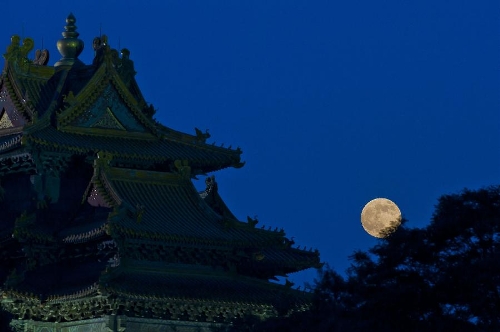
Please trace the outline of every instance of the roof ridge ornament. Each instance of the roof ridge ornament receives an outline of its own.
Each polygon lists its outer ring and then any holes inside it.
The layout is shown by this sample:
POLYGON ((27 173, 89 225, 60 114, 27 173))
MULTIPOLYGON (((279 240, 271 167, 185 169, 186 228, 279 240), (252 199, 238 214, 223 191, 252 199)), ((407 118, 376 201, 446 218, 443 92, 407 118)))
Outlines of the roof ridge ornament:
POLYGON ((177 171, 182 177, 186 178, 190 178, 191 176, 191 168, 188 163, 188 160, 175 160, 174 163, 175 168, 176 166, 177 171))
POLYGON ((7 48, 7 52, 2 56, 8 61, 12 61, 13 63, 17 63, 17 65, 25 70, 27 69, 27 67, 32 61, 28 59, 28 53, 33 49, 34 45, 34 40, 28 37, 24 38, 22 45, 20 45, 21 38, 17 35, 13 35, 11 38, 11 44, 7 48))
POLYGON ((46 66, 49 60, 49 51, 46 49, 37 49, 35 52, 35 57, 33 61, 33 64, 41 66, 46 66))
POLYGON ((77 28, 75 24, 76 20, 75 16, 71 12, 66 19, 66 24, 64 33, 62 32, 63 39, 58 40, 57 45, 58 50, 63 57, 53 66, 57 67, 59 66, 63 66, 84 65, 78 58, 83 50, 84 46, 84 42, 78 38, 79 34, 76 30, 77 28))

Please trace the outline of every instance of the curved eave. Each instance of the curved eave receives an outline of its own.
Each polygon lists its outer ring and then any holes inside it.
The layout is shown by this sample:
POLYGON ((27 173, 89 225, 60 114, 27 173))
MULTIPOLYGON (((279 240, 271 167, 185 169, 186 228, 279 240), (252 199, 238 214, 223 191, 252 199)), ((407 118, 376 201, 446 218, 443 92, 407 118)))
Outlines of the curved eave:
MULTIPOLYGON (((247 272, 254 270, 256 274, 268 274, 268 276, 275 276, 275 275, 292 273, 314 267, 316 268, 320 266, 319 251, 310 249, 308 250, 303 250, 296 248, 292 248, 285 244, 285 234, 283 230, 279 231, 273 231, 256 228, 247 223, 237 222, 240 227, 252 228, 256 231, 267 232, 271 232, 279 236, 282 245, 268 247, 262 250, 255 251, 253 255, 253 261, 250 265, 246 267, 247 272)), ((222 213, 236 219, 233 215, 216 190, 212 195, 214 199, 219 201, 213 204, 221 205, 222 213)), ((203 200, 207 200, 208 196, 203 200)), ((244 265, 249 264, 245 262, 244 265)))
POLYGON ((215 151, 211 149, 207 149, 205 145, 196 145, 165 140, 134 139, 133 135, 120 137, 89 135, 60 131, 50 126, 38 130, 30 131, 25 134, 25 139, 26 143, 36 144, 50 150, 65 151, 77 154, 95 154, 101 151, 111 154, 115 158, 119 158, 157 163, 171 162, 177 160, 187 160, 193 169, 200 169, 204 171, 213 171, 240 164, 240 153, 233 150, 229 150, 215 151))
POLYGON ((103 237, 105 236, 106 220, 100 220, 102 221, 95 222, 91 224, 87 224, 77 227, 73 227, 66 229, 58 234, 58 238, 65 244, 72 244, 87 243, 103 237))
POLYGON ((130 238, 144 238, 175 243, 197 243, 218 246, 247 247, 277 245, 283 242, 281 232, 266 231, 253 228, 246 223, 225 219, 213 211, 200 197, 190 180, 177 173, 171 173, 111 168, 104 171, 107 182, 124 204, 119 207, 122 211, 109 218, 113 230, 130 238))
POLYGON ((128 316, 141 315, 140 310, 150 312, 152 303, 161 310, 155 312, 155 318, 179 319, 185 310, 189 316, 181 319, 197 321, 202 313, 205 321, 212 322, 217 318, 230 322, 238 315, 252 314, 264 318, 292 312, 306 310, 311 304, 312 294, 292 289, 285 286, 242 276, 237 277, 207 269, 199 271, 169 266, 161 269, 148 269, 134 270, 120 267, 103 271, 106 264, 94 262, 78 266, 65 274, 61 280, 47 280, 48 275, 53 275, 53 266, 46 266, 43 271, 27 272, 22 283, 14 288, 7 289, 2 292, 2 302, 4 309, 21 319, 25 313, 24 309, 36 306, 39 310, 31 313, 31 319, 54 321, 71 321, 81 319, 81 315, 71 309, 76 305, 86 303, 88 309, 83 313, 86 318, 100 317, 108 311, 100 304, 108 305, 112 303, 116 305, 117 314, 124 314, 128 316), (183 311, 178 309, 184 307, 183 311))
POLYGON ((141 297, 152 300, 175 301, 189 300, 203 302, 236 303, 242 305, 268 305, 273 307, 280 301, 287 301, 290 307, 295 309, 309 306, 311 299, 311 294, 294 290, 263 280, 242 276, 235 277, 229 274, 201 267, 199 271, 183 267, 172 266, 149 270, 145 265, 140 269, 118 268, 119 272, 115 277, 111 277, 107 283, 109 292, 132 299, 141 297))
POLYGON ((289 249, 281 249, 269 248, 262 251, 264 258, 259 263, 269 268, 280 269, 286 274, 297 272, 310 268, 317 268, 321 265, 319 256, 319 252, 288 248, 289 249))

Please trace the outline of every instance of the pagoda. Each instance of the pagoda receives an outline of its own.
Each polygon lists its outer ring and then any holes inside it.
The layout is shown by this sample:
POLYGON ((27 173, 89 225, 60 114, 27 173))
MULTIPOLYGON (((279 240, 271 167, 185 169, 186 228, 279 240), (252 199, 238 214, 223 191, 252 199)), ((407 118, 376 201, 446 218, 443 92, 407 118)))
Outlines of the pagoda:
POLYGON ((261 228, 256 219, 238 220, 220 197, 214 175, 206 177, 206 190, 199 192, 192 183, 193 178, 231 167, 242 168, 241 150, 215 146, 206 142, 210 135, 197 129, 193 134, 182 133, 158 123, 154 118, 155 108, 146 102, 136 82, 134 66, 127 49, 119 51, 110 47, 104 35, 93 39, 94 60, 92 64, 85 64, 77 58, 84 48, 76 28, 74 15, 70 14, 57 46, 62 58, 52 66, 48 66, 49 54, 48 50, 36 50, 33 60, 28 57, 34 46, 33 39, 13 36, 4 56, 5 64, 0 80, 0 287, 2 309, 14 316, 10 324, 14 331, 204 331, 230 324, 236 319, 251 315, 263 319, 302 310, 309 306, 311 294, 293 288, 290 281, 283 285, 270 281, 280 276, 321 265, 318 251, 296 249, 283 230, 261 228))

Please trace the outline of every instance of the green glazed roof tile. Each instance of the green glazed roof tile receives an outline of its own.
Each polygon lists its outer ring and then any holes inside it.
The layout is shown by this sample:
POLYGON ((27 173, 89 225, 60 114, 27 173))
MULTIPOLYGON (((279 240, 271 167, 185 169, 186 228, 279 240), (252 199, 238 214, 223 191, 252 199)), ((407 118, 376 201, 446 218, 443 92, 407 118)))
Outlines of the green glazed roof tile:
POLYGON ((239 162, 240 158, 240 151, 223 149, 204 144, 197 144, 158 138, 152 139, 139 139, 129 138, 125 135, 122 137, 116 137, 78 134, 60 131, 50 125, 46 127, 26 134, 26 140, 49 148, 74 152, 83 154, 93 152, 105 151, 110 153, 117 157, 160 161, 189 160, 191 166, 206 166, 217 169, 230 166, 239 162))
POLYGON ((149 271, 132 271, 126 269, 109 282, 109 289, 123 295, 138 295, 153 296, 159 298, 186 299, 195 299, 199 301, 225 301, 235 303, 244 303, 265 304, 274 303, 280 300, 285 300, 295 306, 308 305, 311 295, 307 293, 289 289, 281 285, 262 280, 240 276, 236 277, 222 273, 199 273, 176 271, 157 271, 153 273, 149 271))
POLYGON ((268 241, 277 239, 278 234, 249 228, 245 224, 235 221, 236 226, 228 226, 220 215, 215 213, 201 198, 190 180, 182 178, 179 174, 165 173, 145 171, 121 170, 114 168, 112 173, 106 175, 106 179, 117 194, 136 213, 117 217, 116 222, 119 227, 123 227, 138 233, 142 232, 157 233, 180 238, 192 238, 219 241, 243 241, 249 243, 268 241))

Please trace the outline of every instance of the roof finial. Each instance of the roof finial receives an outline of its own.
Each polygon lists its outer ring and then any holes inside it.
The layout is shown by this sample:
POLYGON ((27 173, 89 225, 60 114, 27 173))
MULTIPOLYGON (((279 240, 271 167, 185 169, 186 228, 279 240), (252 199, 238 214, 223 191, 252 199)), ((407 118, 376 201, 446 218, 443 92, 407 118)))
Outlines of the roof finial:
POLYGON ((76 18, 71 12, 66 19, 66 23, 65 30, 62 34, 64 38, 59 40, 57 43, 57 47, 62 57, 58 62, 54 65, 55 67, 64 65, 68 66, 77 65, 83 65, 83 63, 79 60, 77 58, 84 48, 84 44, 82 40, 78 39, 79 34, 76 30, 76 24, 75 26, 76 18))

